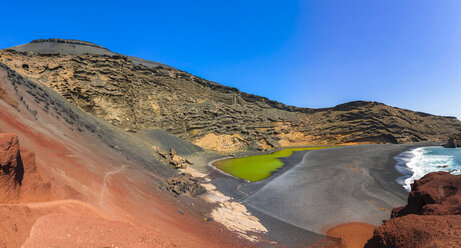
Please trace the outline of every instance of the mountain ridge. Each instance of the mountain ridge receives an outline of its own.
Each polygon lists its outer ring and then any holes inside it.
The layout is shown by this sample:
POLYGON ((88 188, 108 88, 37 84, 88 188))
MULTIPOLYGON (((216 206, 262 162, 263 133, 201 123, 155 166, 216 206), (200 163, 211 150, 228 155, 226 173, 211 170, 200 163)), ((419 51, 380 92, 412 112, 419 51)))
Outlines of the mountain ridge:
MULTIPOLYGON (((355 106, 359 106, 367 104, 371 104, 375 103, 390 106, 384 103, 376 101, 360 100, 353 100, 330 107, 313 108, 309 107, 301 107, 293 105, 285 104, 282 102, 270 99, 265 97, 250 93, 243 92, 237 88, 220 84, 218 83, 207 80, 207 82, 211 82, 213 84, 217 84, 224 87, 234 89, 242 93, 263 98, 265 98, 269 101, 298 109, 315 110, 321 110, 333 108, 334 110, 344 109, 344 107, 355 106)), ((58 43, 76 45, 81 45, 94 47, 108 51, 110 54, 106 55, 122 55, 117 53, 113 52, 107 48, 97 44, 87 41, 72 39, 49 38, 47 39, 39 39, 33 40, 26 44, 3 49, 0 50, 10 50, 21 51, 20 47, 28 44, 39 43, 58 43)), ((429 113, 418 111, 413 111, 424 115, 431 115, 444 117, 449 118, 457 118, 454 116, 435 115, 429 113)), ((166 65, 165 64, 158 62, 147 60, 140 58, 136 58, 143 60, 153 63, 157 63, 162 65, 166 65)), ((128 58, 132 58, 135 56, 123 55, 128 58)), ((180 69, 169 66, 168 67, 178 70, 180 69)), ((409 109, 399 108, 400 109, 408 110, 409 109)), ((397 108, 399 107, 392 106, 391 107, 397 108)), ((43 53, 42 51, 37 53, 43 53)), ((94 55, 99 55, 98 53, 94 55)))
MULTIPOLYGON (((82 45, 76 40, 59 40, 40 40, 17 47, 0 50, 0 62, 28 79, 51 88, 67 100, 86 112, 97 116, 126 131, 139 132, 144 130, 161 129, 182 139, 208 149, 231 151, 248 148, 267 150, 279 147, 322 144, 365 143, 402 143, 445 139, 450 135, 461 131, 461 122, 454 117, 445 117, 393 107, 373 101, 354 101, 327 108, 305 108, 287 105, 267 98, 243 92, 235 88, 218 84, 172 67, 165 67, 156 62, 140 63, 128 56, 117 54, 90 54, 75 50, 72 46, 82 45), (36 44, 56 43, 45 50, 35 49, 36 44), (66 49, 77 54, 61 52, 66 49)), ((101 47, 84 41, 83 45, 89 44, 101 47)))

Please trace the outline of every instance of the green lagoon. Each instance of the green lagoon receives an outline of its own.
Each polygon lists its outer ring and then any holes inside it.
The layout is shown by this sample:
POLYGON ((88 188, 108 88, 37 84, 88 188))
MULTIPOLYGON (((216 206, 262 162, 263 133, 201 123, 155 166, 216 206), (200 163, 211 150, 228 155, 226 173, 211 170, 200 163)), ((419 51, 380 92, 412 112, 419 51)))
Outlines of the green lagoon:
POLYGON ((221 160, 214 163, 213 166, 227 173, 239 178, 251 181, 252 182, 259 181, 268 178, 274 172, 280 168, 284 165, 280 158, 287 157, 291 156, 293 152, 298 151, 315 150, 322 149, 330 147, 305 147, 303 148, 290 148, 274 152, 274 153, 262 155, 258 155, 246 157, 229 159, 221 160))

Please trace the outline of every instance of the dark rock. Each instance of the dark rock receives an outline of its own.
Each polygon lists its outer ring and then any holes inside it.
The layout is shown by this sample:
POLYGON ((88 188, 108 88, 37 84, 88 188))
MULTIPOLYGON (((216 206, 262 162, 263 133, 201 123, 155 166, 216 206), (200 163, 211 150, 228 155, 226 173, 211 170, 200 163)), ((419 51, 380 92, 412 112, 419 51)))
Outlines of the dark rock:
POLYGON ((206 192, 206 189, 202 186, 197 178, 195 178, 189 174, 185 173, 182 173, 174 177, 168 178, 165 184, 166 189, 176 194, 177 195, 186 195, 194 197, 198 195, 202 194, 206 192))
POLYGON ((460 133, 449 136, 449 139, 447 143, 443 145, 446 148, 454 148, 461 147, 461 133, 460 133))
POLYGON ((157 147, 153 147, 153 149, 156 154, 159 158, 161 160, 173 168, 176 169, 186 168, 188 166, 192 164, 190 161, 177 155, 176 151, 172 148, 171 147, 169 153, 165 153, 160 151, 161 150, 157 147))

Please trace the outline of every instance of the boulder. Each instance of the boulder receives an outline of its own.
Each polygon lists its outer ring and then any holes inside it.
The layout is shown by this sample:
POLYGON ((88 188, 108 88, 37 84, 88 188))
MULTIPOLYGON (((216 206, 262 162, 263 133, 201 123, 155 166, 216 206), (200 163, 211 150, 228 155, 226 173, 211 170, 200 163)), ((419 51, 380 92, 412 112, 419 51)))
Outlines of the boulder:
POLYGON ((17 135, 9 133, 0 133, 0 187, 2 187, 1 198, 6 199, 17 198, 19 191, 19 186, 21 185, 24 173, 24 169, 22 161, 20 154, 19 143, 17 135))
POLYGON ((52 199, 55 197, 51 189, 51 182, 44 182, 37 169, 35 154, 20 147, 20 143, 16 134, 8 133, 0 133, 0 202, 4 203, 7 202, 34 201, 39 201, 52 199))
POLYGON ((177 155, 176 151, 172 148, 171 147, 169 153, 167 153, 161 152, 159 148, 155 146, 153 146, 154 154, 158 159, 164 162, 174 169, 183 169, 192 164, 190 161, 178 155, 177 155))
POLYGON ((447 172, 434 172, 426 175, 419 180, 416 180, 411 186, 412 189, 408 198, 408 205, 401 207, 392 210, 391 219, 375 229, 374 235, 365 246, 366 248, 387 247, 461 247, 461 175, 453 175, 447 172))
POLYGON ((202 194, 206 192, 206 190, 200 183, 198 179, 187 173, 182 173, 174 177, 168 178, 165 184, 166 189, 176 194, 177 195, 186 195, 194 197, 198 195, 202 194))
POLYGON ((447 172, 442 172, 429 173, 419 180, 416 180, 411 186, 412 189, 408 198, 408 203, 406 206, 393 209, 392 214, 392 218, 404 216, 409 214, 428 215, 461 215, 461 175, 453 175, 447 172))
POLYGON ((173 148, 170 148, 169 155, 169 165, 174 168, 177 169, 185 168, 193 163, 190 162, 190 161, 179 156, 173 148))
POLYGON ((402 248, 443 247, 461 247, 461 215, 429 216, 431 215, 411 215, 395 218, 387 221, 379 227, 375 229, 373 238, 369 240, 365 247, 366 248, 379 248, 383 247, 402 248))
POLYGON ((449 137, 449 139, 447 143, 443 145, 446 148, 454 148, 461 147, 461 133, 457 133, 459 134, 455 134, 449 137))

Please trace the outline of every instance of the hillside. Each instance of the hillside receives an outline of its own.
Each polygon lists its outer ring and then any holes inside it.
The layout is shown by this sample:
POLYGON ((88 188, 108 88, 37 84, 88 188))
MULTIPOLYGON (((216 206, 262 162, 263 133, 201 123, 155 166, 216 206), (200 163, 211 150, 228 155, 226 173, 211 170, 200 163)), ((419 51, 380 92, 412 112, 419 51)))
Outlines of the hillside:
POLYGON ((105 48, 91 43, 72 40, 51 39, 34 41, 28 44, 0 51, 0 62, 24 77, 38 84, 49 87, 82 110, 101 118, 126 131, 142 134, 155 129, 161 129, 182 139, 207 149, 230 151, 248 147, 264 150, 284 146, 319 144, 365 143, 401 143, 434 140, 440 139, 461 131, 461 122, 453 117, 443 117, 392 107, 381 103, 360 101, 347 103, 330 108, 314 109, 293 107, 258 96, 245 93, 233 88, 214 83, 166 65, 114 53, 105 48))
POLYGON ((217 222, 209 223, 203 221, 203 217, 208 215, 213 206, 197 198, 174 197, 173 193, 160 189, 166 179, 179 173, 168 166, 155 152, 154 146, 164 153, 173 147, 182 155, 201 150, 161 130, 153 130, 141 139, 123 131, 98 118, 80 110, 51 89, 26 79, 4 65, 0 65, 0 168, 0 183, 2 190, 0 197, 0 247, 171 247, 227 247, 244 246, 243 242, 217 222), (215 239, 209 240, 211 234, 215 239))

